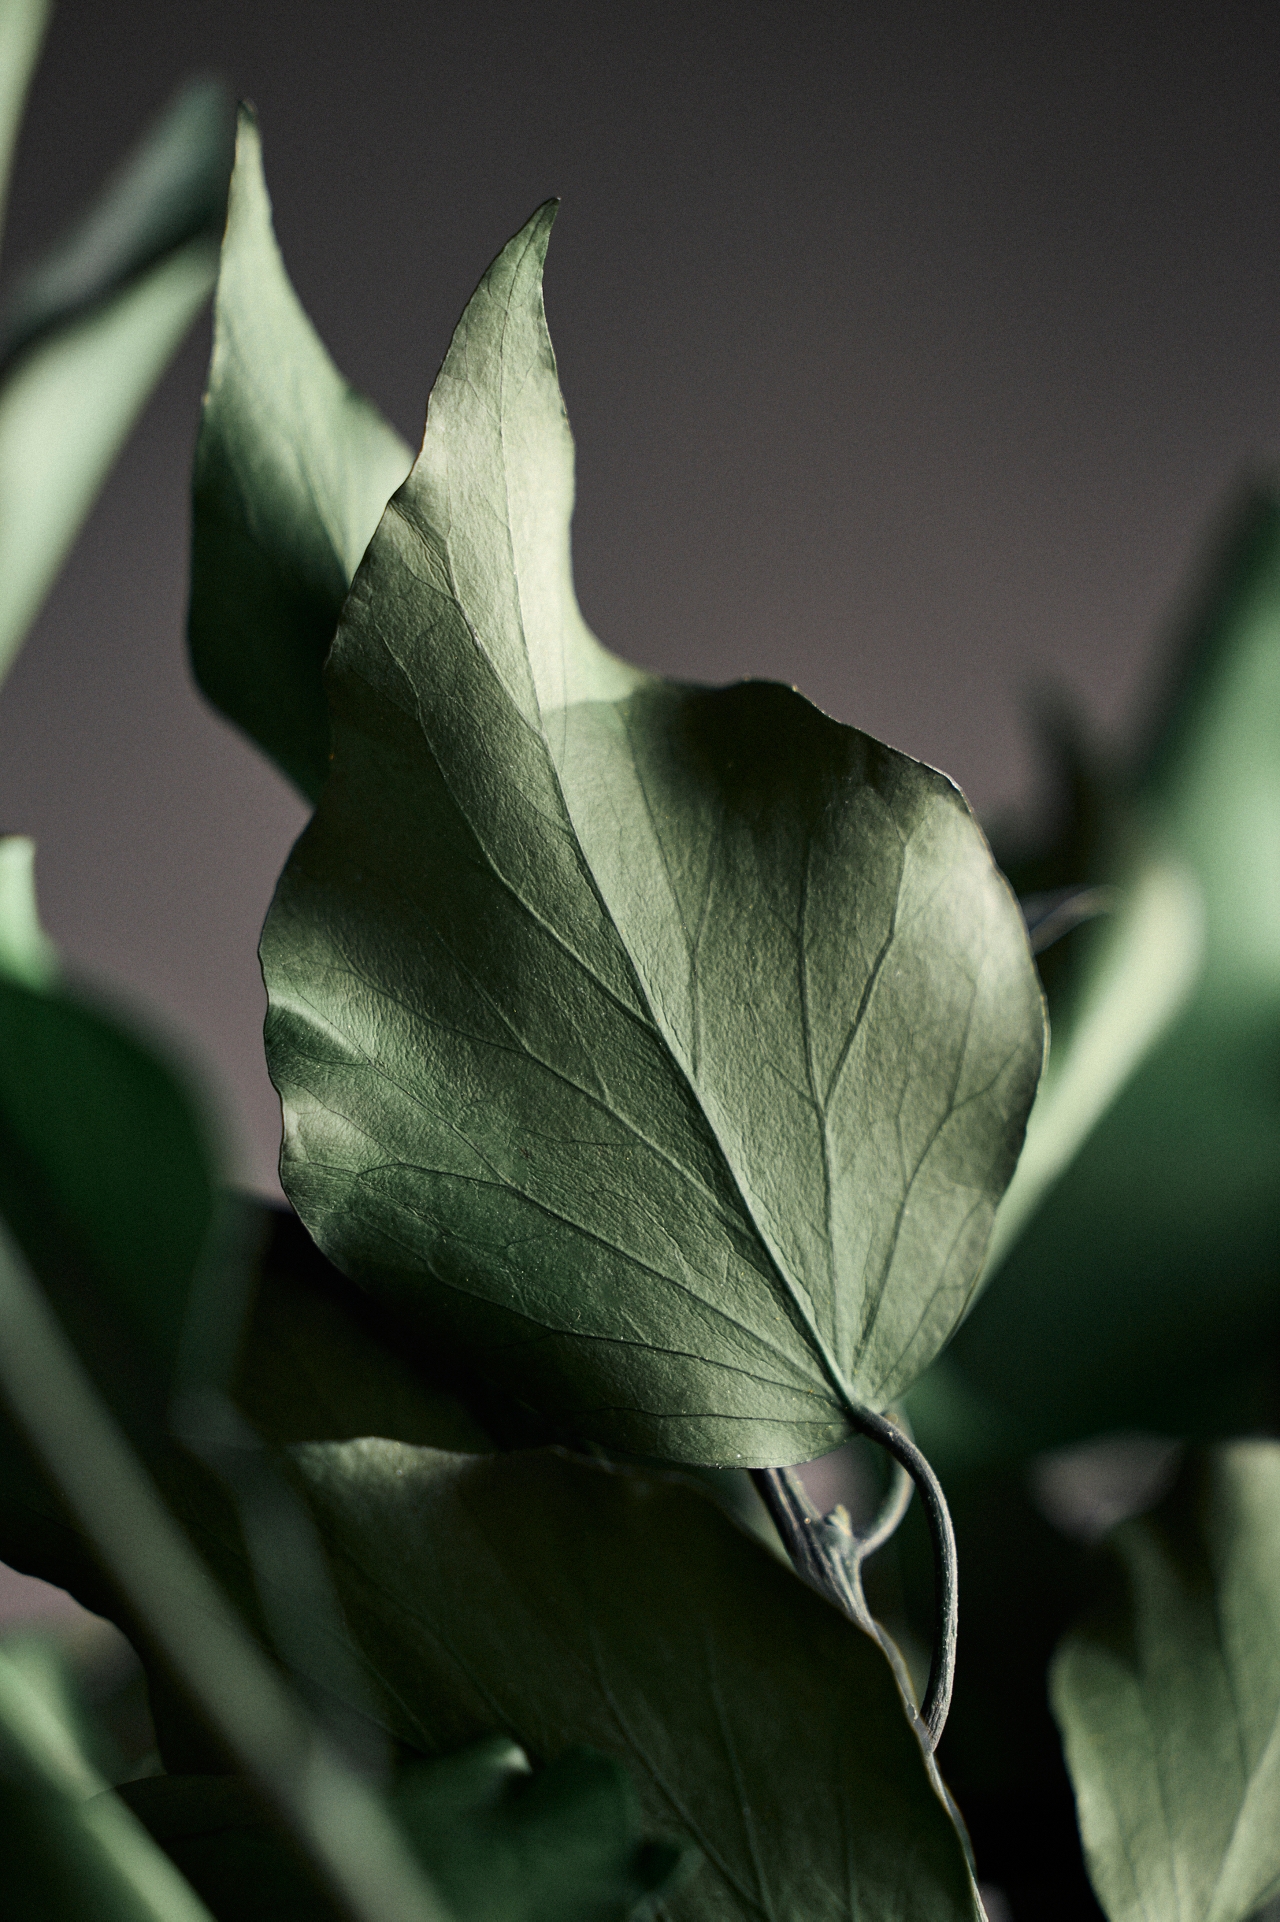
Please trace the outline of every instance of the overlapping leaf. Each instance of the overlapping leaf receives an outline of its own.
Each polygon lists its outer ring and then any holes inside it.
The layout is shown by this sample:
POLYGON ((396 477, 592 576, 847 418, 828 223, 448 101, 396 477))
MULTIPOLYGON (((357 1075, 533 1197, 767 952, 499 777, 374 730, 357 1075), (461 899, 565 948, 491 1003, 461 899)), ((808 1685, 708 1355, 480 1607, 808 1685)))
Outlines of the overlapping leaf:
POLYGON ((195 677, 211 702, 249 734, 311 800, 317 796, 328 770, 330 735, 321 672, 349 583, 389 496, 408 471, 413 456, 373 406, 341 378, 298 302, 275 243, 255 120, 243 108, 215 302, 214 341, 195 464, 190 639, 195 677))
MULTIPOLYGON (((371 1439, 300 1447, 291 1454, 329 1553, 345 1619, 388 1727, 412 1749, 434 1756, 495 1733, 515 1739, 537 1766, 582 1743, 621 1762, 636 1785, 648 1830, 696 1844, 704 1863, 668 1901, 677 1922, 742 1922, 747 1916, 804 1914, 812 1922, 914 1922, 977 1917, 963 1840, 879 1645, 803 1584, 687 1481, 608 1468, 550 1450, 464 1458, 371 1439)), ((244 1585, 243 1561, 205 1508, 187 1518, 196 1538, 230 1586, 244 1585)))
POLYGON ((57 983, 37 918, 31 882, 31 844, 18 837, 0 844, 0 964, 0 1051, 0 1210, 97 1378, 128 1425, 162 1422, 192 1288, 217 1219, 216 1154, 207 1120, 172 1065, 115 1019, 57 983))
POLYGON ((1110 1604, 1069 1635, 1054 1660, 1051 1690, 1075 1787, 1091 1877, 1112 1922, 1243 1922, 1280 1890, 1280 1444, 1243 1442, 1194 1464, 1159 1512, 1116 1529, 1111 1541, 1120 1579, 1110 1604))
POLYGON ((1044 1044, 1040 998, 1020 921, 961 798, 946 780, 767 683, 712 690, 657 683, 607 656, 584 627, 570 580, 572 449, 543 313, 540 278, 552 210, 544 207, 496 261, 464 315, 433 394, 422 454, 375 535, 348 602, 328 673, 336 762, 317 815, 288 864, 264 934, 269 1062, 286 1107, 285 1187, 320 1245, 345 1271, 424 1310, 573 1429, 607 1444, 674 1459, 765 1464, 814 1456, 846 1434, 848 1397, 882 1406, 927 1365, 964 1311, 1018 1147, 1044 1044))

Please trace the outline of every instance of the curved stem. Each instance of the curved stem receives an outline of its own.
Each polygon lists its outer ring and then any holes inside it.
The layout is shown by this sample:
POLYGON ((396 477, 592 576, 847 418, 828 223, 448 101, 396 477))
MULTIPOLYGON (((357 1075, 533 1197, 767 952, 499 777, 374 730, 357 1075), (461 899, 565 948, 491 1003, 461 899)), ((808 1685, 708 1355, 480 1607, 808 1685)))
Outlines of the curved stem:
POLYGON ((799 1574, 844 1610, 859 1626, 879 1640, 904 1685, 905 1676, 899 1651, 871 1615, 862 1590, 862 1563, 887 1542, 905 1514, 914 1488, 920 1489, 933 1545, 935 1592, 935 1628, 929 1676, 919 1719, 930 1748, 936 1747, 946 1721, 953 1687, 958 1626, 958 1573, 954 1532, 944 1494, 927 1460, 906 1431, 889 1418, 849 1404, 848 1413, 861 1431, 884 1447, 895 1462, 891 1484, 874 1522, 864 1531, 853 1529, 842 1507, 823 1517, 808 1497, 796 1469, 752 1470, 752 1479, 799 1574))
POLYGON ((915 1483, 925 1509, 933 1548, 935 1595, 935 1628, 928 1683, 920 1712, 931 1746, 936 1747, 946 1721, 953 1689, 958 1629, 958 1565, 953 1525, 942 1488, 927 1459, 906 1432, 887 1417, 853 1406, 847 1410, 860 1429, 885 1447, 915 1483))

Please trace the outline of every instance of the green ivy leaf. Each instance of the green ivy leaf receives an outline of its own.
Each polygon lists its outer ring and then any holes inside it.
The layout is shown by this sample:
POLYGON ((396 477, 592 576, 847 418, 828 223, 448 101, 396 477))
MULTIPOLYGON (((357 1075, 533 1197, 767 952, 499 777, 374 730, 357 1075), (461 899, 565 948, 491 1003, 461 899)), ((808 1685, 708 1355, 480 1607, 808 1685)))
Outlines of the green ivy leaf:
POLYGON ((255 119, 242 108, 215 305, 213 350, 195 461, 190 639, 194 675, 208 699, 270 755, 309 799, 316 799, 328 771, 330 734, 321 673, 348 586, 389 496, 404 478, 413 456, 372 404, 352 389, 336 369, 293 292, 274 237, 255 119))
POLYGON ((285 1189, 320 1246, 346 1273, 423 1311, 566 1427, 611 1447, 666 1459, 760 1465, 813 1457, 846 1436, 848 1398, 878 1407, 894 1399, 943 1345, 968 1302, 998 1198, 1012 1170, 1043 1051, 1042 1004, 1020 919, 960 796, 946 779, 821 714, 788 688, 754 682, 716 691, 657 682, 607 656, 581 621, 568 567, 573 453, 543 311, 540 277, 553 211, 546 206, 502 252, 467 309, 432 395, 422 455, 385 516, 354 585, 328 669, 336 764, 315 819, 289 861, 264 933, 269 1065, 285 1102, 285 1189))
MULTIPOLYGON (((682 1858, 675 1846, 645 1841, 633 1790, 623 1768, 606 1758, 578 1750, 533 1773, 517 1745, 499 1737, 437 1762, 412 1764, 398 1773, 390 1797, 419 1857, 459 1922, 619 1922, 669 1883, 682 1858)), ((226 1777, 158 1776, 128 1785, 120 1793, 221 1922, 312 1922, 324 1909, 245 1783, 226 1777)))
POLYGON ((1117 885, 1123 898, 1115 923, 1082 930, 1056 997, 1053 1050, 1027 1136, 1027 1152, 997 1220, 992 1254, 1003 1263, 932 1379, 912 1394, 912 1417, 924 1446, 942 1437, 941 1400, 969 1401, 975 1427, 1001 1432, 1004 1449, 1030 1451, 1124 1428, 1203 1434, 1233 1433, 1268 1415, 1280 1323, 1274 1268, 1280 1229, 1280 1087, 1274 1067, 1280 1036, 1280 906, 1273 875, 1280 811, 1280 497, 1261 493, 1239 510, 1187 632, 1176 686, 1143 761, 1109 811, 1097 866, 1079 879, 1117 885))
MULTIPOLYGON (((423 1754, 444 1754, 496 1733, 517 1741, 537 1766, 582 1743, 622 1763, 637 1787, 646 1828, 694 1843, 704 1865, 665 1905, 676 1922, 804 1913, 813 1922, 899 1922, 978 1917, 963 1839, 881 1650, 685 1480, 603 1467, 553 1450, 465 1458, 372 1439, 301 1447, 291 1453, 327 1548, 349 1630, 390 1732, 423 1754)), ((246 1585, 244 1562, 199 1506, 187 1518, 196 1540, 234 1592, 246 1585)))
POLYGON ((1051 1668, 1052 1697, 1073 1779, 1091 1878, 1112 1922, 1143 1922, 1156 1915, 1174 1922, 1243 1922, 1280 1890, 1280 1444, 1240 1443, 1195 1462, 1156 1514, 1120 1526, 1109 1539, 1121 1582, 1109 1606, 1066 1637, 1051 1668))

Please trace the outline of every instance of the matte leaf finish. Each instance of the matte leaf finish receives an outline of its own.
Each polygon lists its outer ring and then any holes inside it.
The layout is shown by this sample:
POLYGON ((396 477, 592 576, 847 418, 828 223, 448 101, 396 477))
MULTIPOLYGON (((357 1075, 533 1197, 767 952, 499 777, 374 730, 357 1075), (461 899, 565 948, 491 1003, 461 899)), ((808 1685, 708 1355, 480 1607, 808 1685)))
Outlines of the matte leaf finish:
MULTIPOLYGON (((541 1765, 582 1742, 622 1763, 635 1783, 649 1832, 694 1842, 704 1863, 666 1902, 674 1922, 803 1915, 813 1922, 977 1918, 964 1844, 880 1648, 726 1518, 712 1500, 681 1479, 611 1469, 553 1451, 466 1458, 369 1439, 296 1448, 291 1455, 328 1548, 345 1617, 390 1730, 420 1752, 445 1755, 480 1737, 505 1734, 541 1765)), ((233 1585, 239 1577, 200 1513, 190 1523, 213 1563, 233 1585)))
POLYGON ((269 1063, 285 1104, 285 1189, 322 1248, 345 1272, 422 1310, 574 1431, 610 1446, 674 1460, 764 1465, 816 1456, 849 1433, 848 1399, 881 1407, 900 1393, 944 1343, 969 1300, 998 1198, 1014 1164, 1043 1051, 1043 1008, 1020 917, 958 792, 941 776, 827 718, 790 690, 762 683, 715 690, 659 683, 609 657, 585 628, 570 582, 572 447, 543 314, 540 276, 553 210, 545 207, 499 256, 466 311, 433 393, 421 456, 384 518, 354 584, 328 669, 336 764, 315 819, 290 858, 264 933, 269 1063))
POLYGON ((1053 1707, 1062 1728, 1092 1880, 1112 1922, 1243 1922, 1280 1890, 1280 1444, 1240 1443, 1195 1463, 1160 1511, 1118 1528, 1109 1540, 1122 1579, 1110 1607, 1082 1623, 1062 1644, 1051 1669, 1053 1707))
MULTIPOLYGON (((454 1756, 403 1768, 390 1789, 391 1803, 457 1922, 620 1922, 669 1882, 680 1861, 678 1849, 644 1840, 634 1793, 622 1767, 606 1758, 579 1750, 534 1773, 517 1745, 499 1737, 454 1756)), ((128 1785, 121 1795, 187 1876, 219 1922, 315 1922, 331 1913, 305 1878, 245 1783, 228 1776, 161 1776, 128 1785)))
POLYGON ((348 586, 387 501, 410 467, 413 455, 373 406, 340 376, 297 300, 275 242, 255 118, 243 108, 215 302, 214 342, 195 463, 190 642, 195 677, 207 697, 269 755, 310 800, 316 799, 328 770, 330 731, 320 673, 348 586))

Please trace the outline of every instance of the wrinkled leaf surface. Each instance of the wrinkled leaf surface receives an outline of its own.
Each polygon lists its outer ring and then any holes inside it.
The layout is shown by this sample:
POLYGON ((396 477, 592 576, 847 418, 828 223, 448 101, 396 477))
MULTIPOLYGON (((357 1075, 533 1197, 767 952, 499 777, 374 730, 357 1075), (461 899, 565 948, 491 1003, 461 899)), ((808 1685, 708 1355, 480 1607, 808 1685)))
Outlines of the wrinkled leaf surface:
POLYGON ((959 794, 944 778, 823 715, 789 689, 761 683, 714 690, 661 683, 613 660, 584 627, 568 566, 573 454, 543 312, 540 274, 553 210, 544 207, 497 259, 465 313, 433 393, 422 454, 383 520, 354 584, 328 668, 336 763, 316 818, 291 857, 264 933, 269 1061, 286 1110, 285 1188, 319 1244, 344 1271, 421 1309, 573 1430, 613 1447, 679 1460, 761 1464, 811 1458, 844 1437, 848 1397, 879 1407, 900 1393, 944 1343, 967 1304, 1040 1068, 1044 1021, 1022 923, 959 794))

